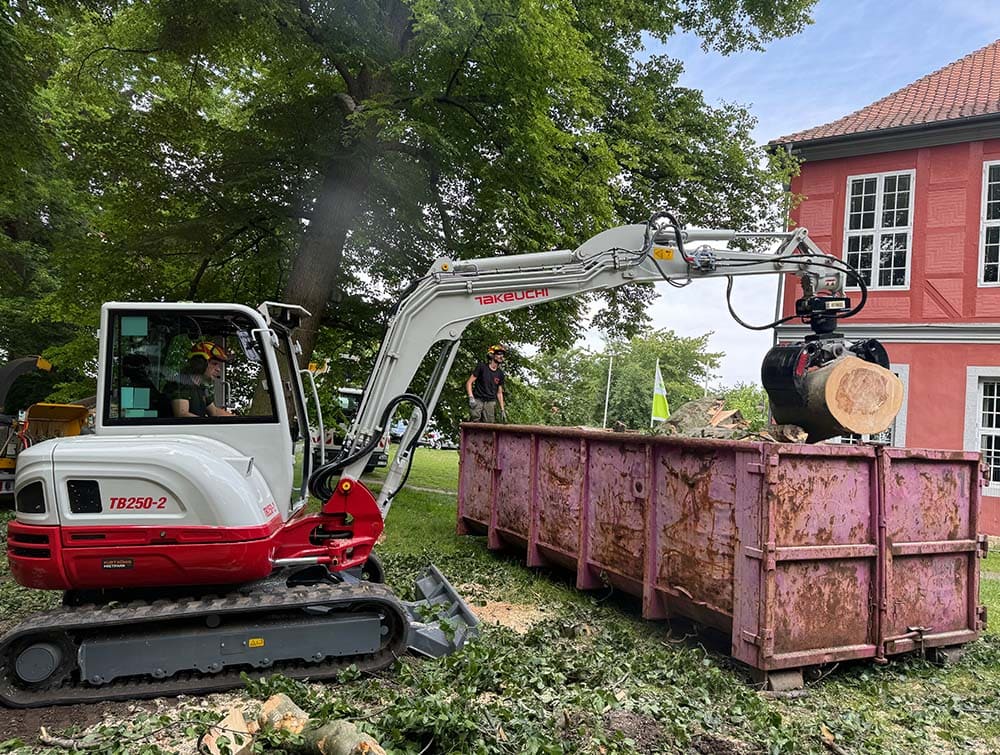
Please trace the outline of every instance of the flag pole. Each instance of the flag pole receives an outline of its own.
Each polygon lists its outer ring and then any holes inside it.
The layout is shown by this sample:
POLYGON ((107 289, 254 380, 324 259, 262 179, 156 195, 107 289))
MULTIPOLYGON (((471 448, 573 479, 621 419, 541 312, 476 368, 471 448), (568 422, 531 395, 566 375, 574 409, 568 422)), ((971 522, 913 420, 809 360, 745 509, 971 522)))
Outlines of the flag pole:
POLYGON ((606 393, 604 408, 604 412, 602 424, 602 428, 606 428, 608 409, 610 391, 611 375, 613 359, 613 354, 609 354, 608 374, 607 378, 606 393))
MULTIPOLYGON (((651 411, 650 428, 653 428, 655 425, 655 399, 656 391, 658 387, 654 376, 654 403, 651 411)), ((655 375, 659 375, 659 358, 657 358, 656 363, 656 370, 655 375)))

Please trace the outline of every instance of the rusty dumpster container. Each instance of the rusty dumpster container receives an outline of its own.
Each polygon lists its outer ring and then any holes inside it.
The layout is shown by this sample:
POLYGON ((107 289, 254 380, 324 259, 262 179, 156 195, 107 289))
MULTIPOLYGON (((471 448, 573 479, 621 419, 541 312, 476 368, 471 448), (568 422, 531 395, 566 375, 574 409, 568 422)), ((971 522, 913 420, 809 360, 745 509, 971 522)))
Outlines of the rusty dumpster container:
POLYGON ((785 444, 651 436, 567 428, 467 423, 462 428, 457 526, 462 533, 485 533, 490 549, 514 546, 525 550, 528 566, 558 565, 575 571, 577 588, 592 589, 609 584, 642 598, 642 616, 653 620, 682 615, 730 634, 732 655, 777 689, 801 685, 803 667, 851 659, 876 659, 917 649, 956 648, 977 638, 986 616, 978 601, 979 559, 986 552, 986 538, 977 532, 982 476, 979 454, 866 446, 785 444))

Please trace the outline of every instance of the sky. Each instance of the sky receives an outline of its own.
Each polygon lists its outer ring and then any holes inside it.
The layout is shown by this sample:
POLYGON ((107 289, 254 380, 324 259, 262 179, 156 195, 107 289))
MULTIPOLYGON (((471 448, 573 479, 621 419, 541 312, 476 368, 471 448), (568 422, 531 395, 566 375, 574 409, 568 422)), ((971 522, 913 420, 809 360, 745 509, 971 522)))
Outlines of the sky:
MULTIPOLYGON (((666 46, 650 46, 650 53, 664 53, 684 63, 680 85, 701 90, 708 104, 736 103, 748 109, 758 122, 753 135, 761 143, 834 120, 862 108, 1000 38, 1000 10, 998 0, 911 0, 903 4, 878 0, 819 0, 812 13, 814 23, 793 37, 770 43, 764 52, 742 52, 727 57, 701 51, 701 40, 689 35, 672 38, 666 46)), ((729 386, 742 382, 758 382, 761 360, 773 341, 772 331, 756 332, 743 329, 731 318, 725 305, 725 280, 698 281, 682 290, 657 283, 660 296, 648 309, 654 328, 670 328, 683 337, 714 331, 709 347, 726 353, 713 384, 729 386)), ((746 321, 758 325, 774 320, 777 277, 736 278, 733 298, 735 311, 746 321)), ((599 333, 590 332, 584 342, 593 349, 603 344, 599 333)))

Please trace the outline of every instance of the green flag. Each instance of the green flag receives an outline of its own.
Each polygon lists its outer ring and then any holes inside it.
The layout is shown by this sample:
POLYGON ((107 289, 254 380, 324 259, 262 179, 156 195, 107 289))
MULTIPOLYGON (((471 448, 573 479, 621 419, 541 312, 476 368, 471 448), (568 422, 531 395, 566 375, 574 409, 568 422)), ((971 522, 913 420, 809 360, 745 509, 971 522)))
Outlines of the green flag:
POLYGON ((655 373, 654 392, 653 397, 651 419, 651 427, 658 421, 664 421, 668 419, 670 414, 665 387, 659 365, 659 361, 657 358, 655 373))

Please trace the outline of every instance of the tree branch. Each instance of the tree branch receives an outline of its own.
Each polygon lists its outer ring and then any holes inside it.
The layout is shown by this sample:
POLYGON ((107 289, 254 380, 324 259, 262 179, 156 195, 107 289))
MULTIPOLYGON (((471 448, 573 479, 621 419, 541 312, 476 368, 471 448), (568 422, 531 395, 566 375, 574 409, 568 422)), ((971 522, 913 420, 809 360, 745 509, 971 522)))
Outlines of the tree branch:
POLYGON ((427 156, 423 149, 415 146, 400 142, 383 142, 379 143, 380 148, 385 151, 394 152, 405 154, 420 160, 424 160, 427 156))
POLYGON ((452 97, 444 96, 434 97, 435 102, 452 106, 458 108, 467 114, 476 124, 482 131, 489 133, 486 125, 482 122, 477 114, 465 103, 452 97))
POLYGON ((440 218, 446 246, 449 249, 454 249, 453 240, 453 229, 450 216, 448 214, 441 195, 440 187, 440 172, 436 166, 431 170, 430 179, 434 200, 434 204, 440 218))
POLYGON ((504 146, 492 135, 490 130, 487 126, 469 106, 465 103, 452 97, 439 96, 434 98, 435 102, 452 106, 461 110, 467 114, 490 140, 499 153, 503 154, 505 150, 504 146))
POLYGON ((479 37, 484 28, 484 24, 480 24, 472 38, 468 44, 462 56, 451 75, 445 89, 445 96, 450 97, 454 86, 457 80, 459 74, 464 67, 470 56, 473 45, 479 37))
POLYGON ((149 48, 121 48, 109 45, 105 45, 90 51, 81 60, 76 73, 76 78, 79 79, 83 68, 88 60, 94 55, 103 51, 110 51, 124 53, 149 54, 160 51, 161 47, 149 48))
POLYGON ((203 258, 197 271, 189 284, 186 299, 189 300, 194 300, 196 296, 198 288, 204 275, 208 268, 210 261, 210 257, 207 256, 203 258))
MULTIPOLYGON (((323 49, 326 55, 327 38, 314 21, 311 8, 308 0, 298 0, 297 4, 299 13, 299 26, 314 43, 323 49)), ((357 90, 357 82, 344 63, 331 55, 327 56, 335 69, 344 81, 350 95, 356 96, 357 90)))
POLYGON ((354 113, 359 109, 357 103, 351 95, 347 93, 335 93, 335 99, 336 103, 346 116, 354 113))

